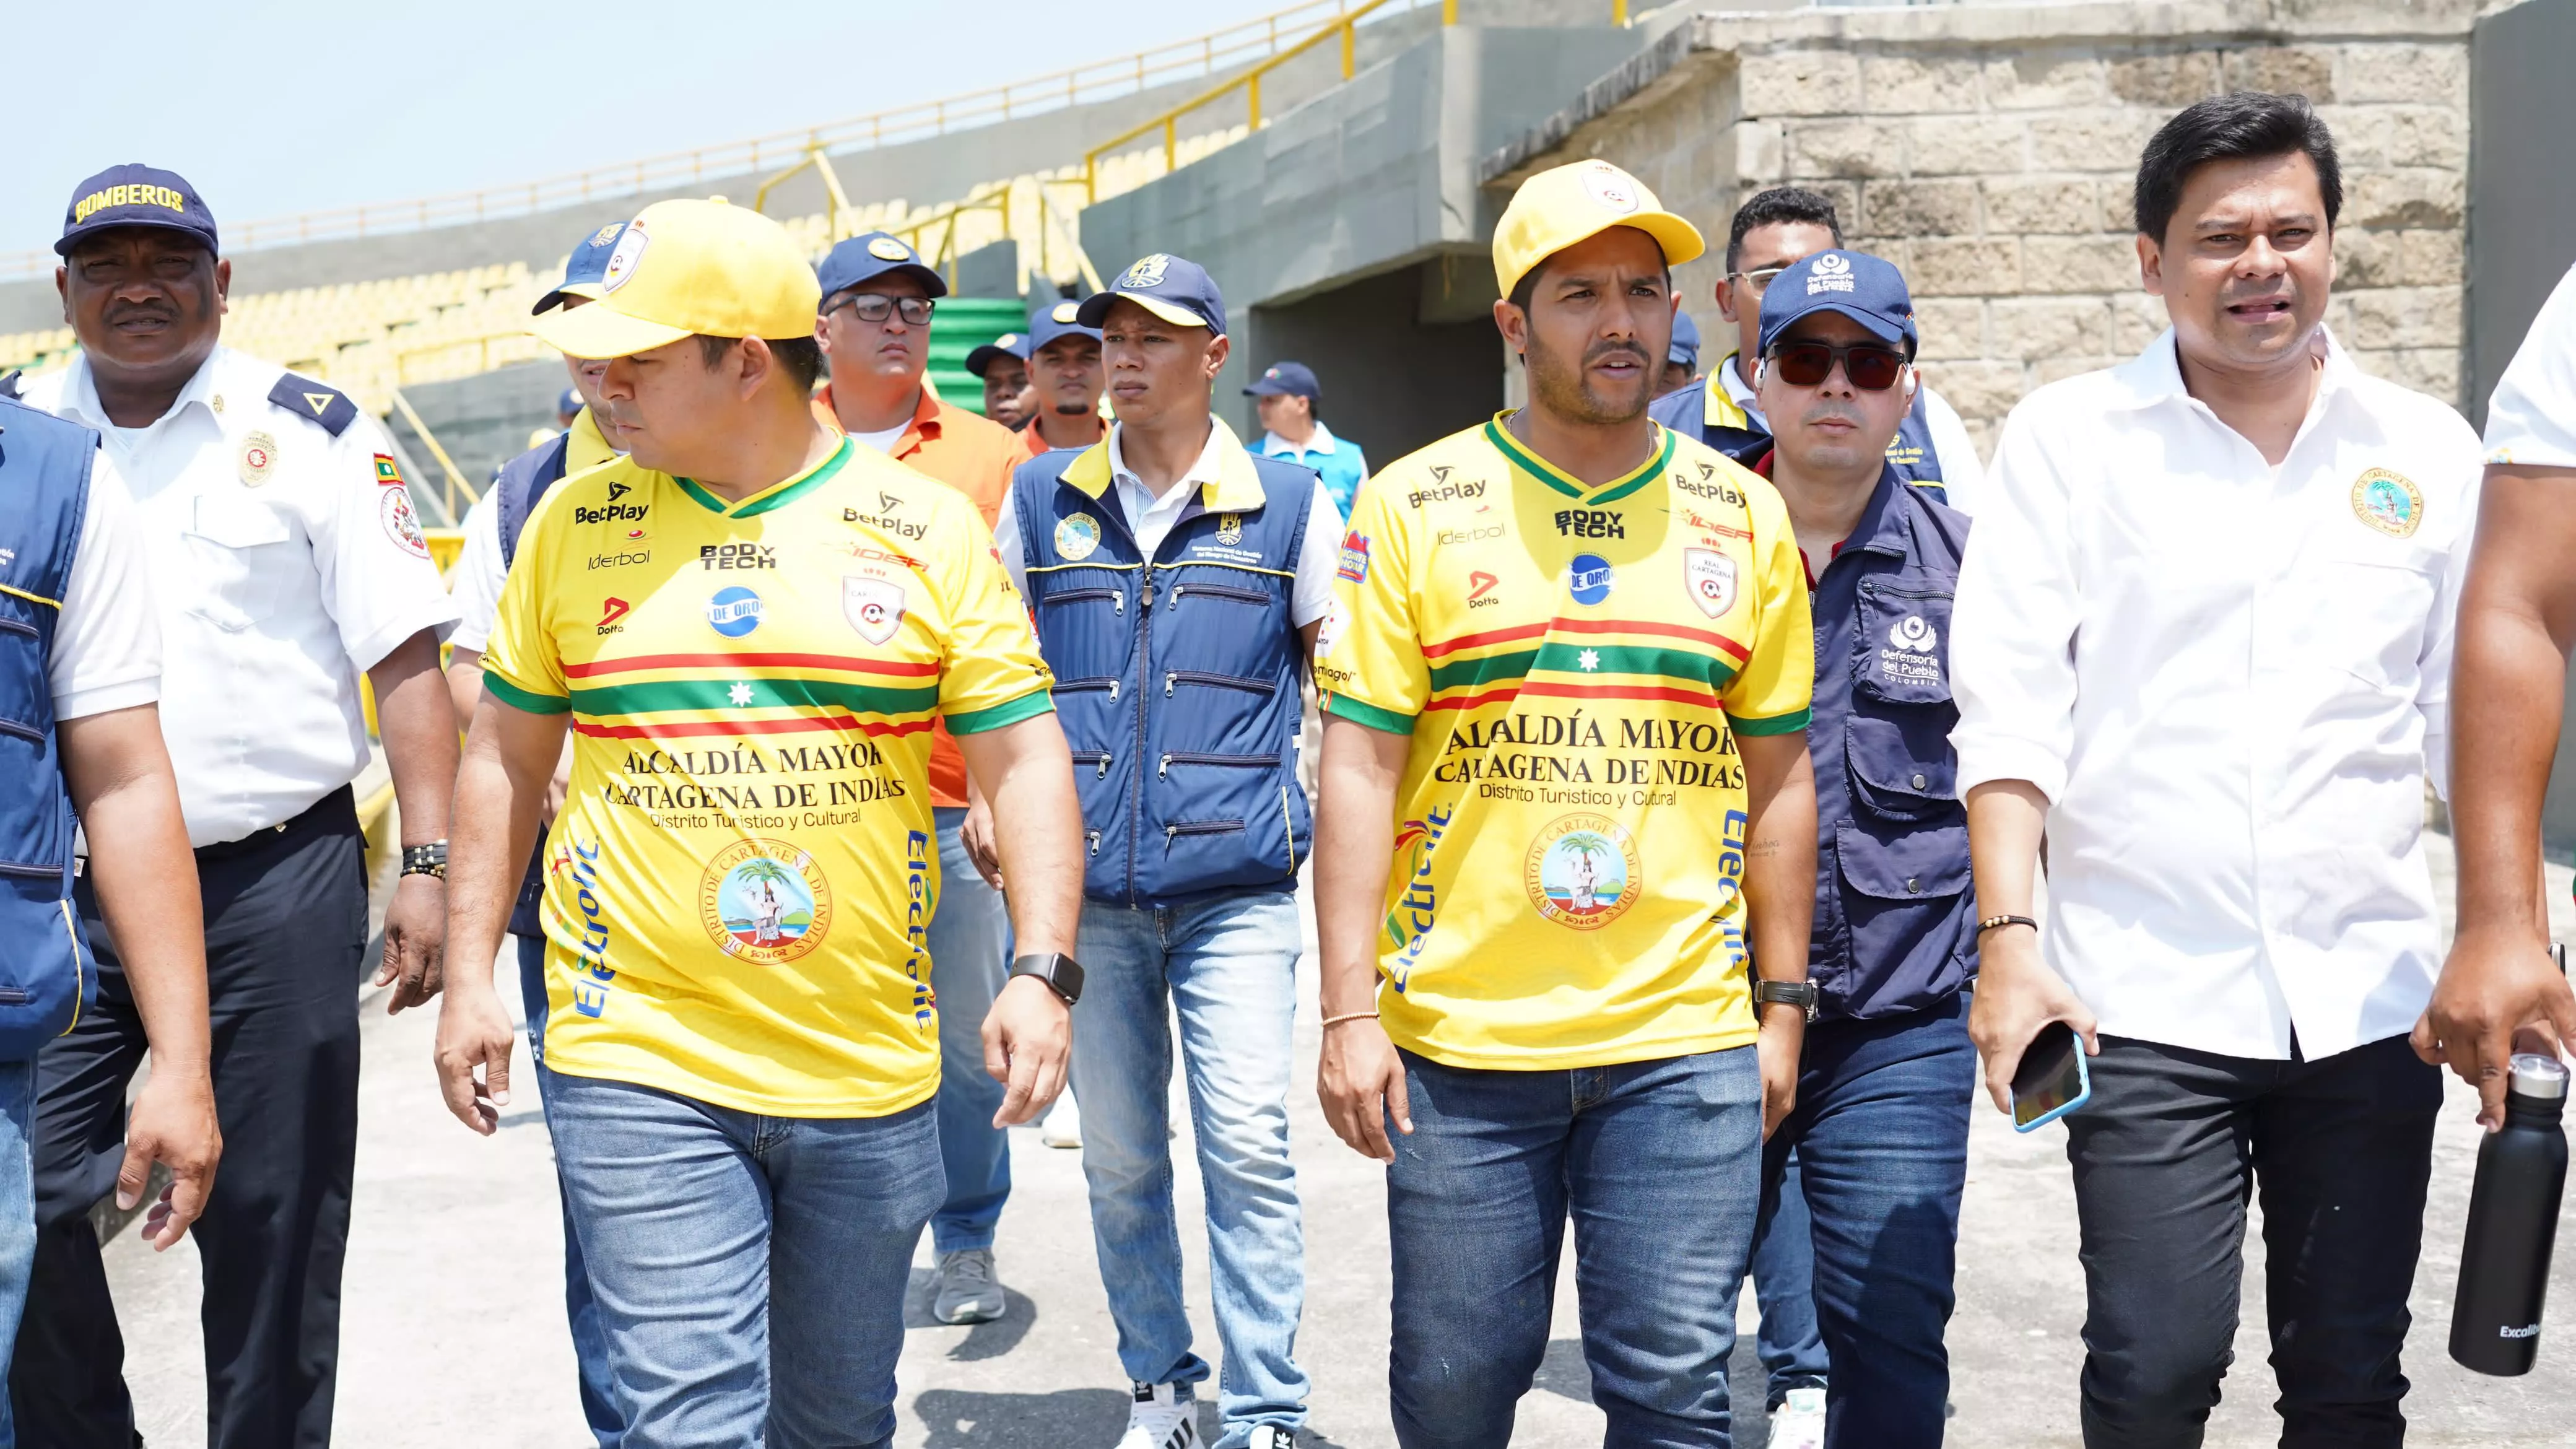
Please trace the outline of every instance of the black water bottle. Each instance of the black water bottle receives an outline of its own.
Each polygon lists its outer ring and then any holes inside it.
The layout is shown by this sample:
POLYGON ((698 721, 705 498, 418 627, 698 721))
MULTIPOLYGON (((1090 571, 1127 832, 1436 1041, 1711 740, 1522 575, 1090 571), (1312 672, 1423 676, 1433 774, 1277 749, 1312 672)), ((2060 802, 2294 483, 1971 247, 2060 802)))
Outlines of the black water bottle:
POLYGON ((2551 1057, 2519 1053, 2512 1057, 2504 1127, 2485 1136, 2480 1146, 2457 1287, 2450 1340, 2450 1355, 2469 1370, 2508 1377, 2529 1372, 2535 1361, 2568 1154, 2560 1119, 2571 1077, 2566 1067, 2551 1057))

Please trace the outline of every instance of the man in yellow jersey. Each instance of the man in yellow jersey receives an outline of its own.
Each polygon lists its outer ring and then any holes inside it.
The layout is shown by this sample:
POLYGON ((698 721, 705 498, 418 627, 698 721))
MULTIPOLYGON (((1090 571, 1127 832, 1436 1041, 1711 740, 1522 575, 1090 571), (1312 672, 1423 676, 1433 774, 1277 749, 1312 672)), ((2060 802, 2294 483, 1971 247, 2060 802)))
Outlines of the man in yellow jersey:
POLYGON ((1790 1108, 1811 986, 1805 981, 1816 845, 1815 793, 1804 741, 1814 669, 1807 593, 1789 518, 1771 485, 1644 415, 1670 341, 1670 266, 1701 254, 1701 236, 1628 173, 1597 159, 1545 171, 1524 183, 1496 227, 1497 325, 1527 365, 1531 404, 1386 467, 1358 498, 1315 668, 1327 718, 1316 869, 1325 1039, 1318 1088, 1333 1129, 1355 1149, 1389 1163, 1392 1418, 1406 1448, 1503 1444, 1543 1354, 1564 1222, 1575 1219, 1585 1352, 1611 1444, 1728 1445, 1727 1363, 1756 1212, 1762 1136, 1790 1108))
POLYGON ((547 846, 549 1127, 600 1311, 629 1447, 878 1445, 889 1440, 907 1268, 922 1226, 946 1194, 932 1110, 940 1063, 926 919, 941 890, 926 771, 932 720, 943 716, 985 792, 1014 824, 1003 845, 1021 959, 984 1025, 985 1068, 1010 1082, 997 1121, 1026 1121, 1061 1088, 1079 972, 1069 956, 1080 889, 1078 807, 1036 644, 970 501, 826 427, 805 405, 817 369, 815 276, 781 226, 720 202, 668 201, 629 222, 591 305, 538 316, 531 330, 567 354, 612 359, 600 389, 610 441, 630 454, 560 483, 532 519, 504 588, 469 743, 454 864, 461 964, 444 1003, 435 1060, 451 1111, 486 1134, 509 1099, 511 1030, 488 973, 566 725, 575 737, 572 787, 547 846), (918 538, 873 520, 917 519, 918 538))

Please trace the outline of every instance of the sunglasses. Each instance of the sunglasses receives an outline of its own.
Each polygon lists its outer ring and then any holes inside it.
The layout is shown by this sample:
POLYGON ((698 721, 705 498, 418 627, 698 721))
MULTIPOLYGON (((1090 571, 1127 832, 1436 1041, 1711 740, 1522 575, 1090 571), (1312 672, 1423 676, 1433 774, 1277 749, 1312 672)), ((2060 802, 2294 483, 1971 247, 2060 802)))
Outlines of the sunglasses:
POLYGON ((934 308, 932 299, 917 297, 892 298, 879 294, 846 294, 826 310, 826 315, 845 306, 851 309, 859 320, 871 324, 884 322, 890 316, 899 312, 904 322, 912 326, 924 326, 930 321, 934 308))
POLYGON ((1830 344, 1819 341, 1793 341, 1775 344, 1766 356, 1780 378, 1794 387, 1814 387, 1827 382, 1839 360, 1851 386, 1862 391, 1884 391, 1895 384, 1908 362, 1904 354, 1896 349, 1876 344, 1830 344))

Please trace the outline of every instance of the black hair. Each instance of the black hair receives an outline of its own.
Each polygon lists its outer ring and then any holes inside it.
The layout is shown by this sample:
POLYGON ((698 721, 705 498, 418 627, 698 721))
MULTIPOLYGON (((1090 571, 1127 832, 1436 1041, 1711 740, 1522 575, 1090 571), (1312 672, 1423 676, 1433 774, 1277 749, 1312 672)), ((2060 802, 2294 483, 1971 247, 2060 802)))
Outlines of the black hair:
POLYGON ((1829 197, 1806 188, 1783 186, 1763 190, 1744 203, 1732 217, 1725 255, 1726 270, 1733 276, 1741 259, 1743 241, 1752 229, 1772 224, 1806 224, 1824 227, 1832 236, 1836 247, 1842 246, 1844 240, 1835 205, 1829 197))
POLYGON ((2204 163, 2305 153, 2315 166, 2329 233, 2338 217, 2342 196, 2339 163, 2331 133, 2304 95, 2247 91, 2204 99, 2182 110, 2160 127, 2142 151, 2135 183, 2134 206, 2138 231, 2161 244, 2179 205, 2189 174, 2204 163))
MULTIPOLYGON (((780 366, 802 391, 810 392, 822 374, 823 360, 819 344, 811 334, 792 338, 762 339, 780 366)), ((741 340, 702 334, 697 337, 705 367, 713 369, 722 362, 727 352, 741 340)))
MULTIPOLYGON (((1549 259, 1544 259, 1525 273, 1515 285, 1507 300, 1525 314, 1529 313, 1537 283, 1547 268, 1549 259)), ((1668 294, 1671 289, 1671 268, 1667 265, 1663 272, 1668 294)))

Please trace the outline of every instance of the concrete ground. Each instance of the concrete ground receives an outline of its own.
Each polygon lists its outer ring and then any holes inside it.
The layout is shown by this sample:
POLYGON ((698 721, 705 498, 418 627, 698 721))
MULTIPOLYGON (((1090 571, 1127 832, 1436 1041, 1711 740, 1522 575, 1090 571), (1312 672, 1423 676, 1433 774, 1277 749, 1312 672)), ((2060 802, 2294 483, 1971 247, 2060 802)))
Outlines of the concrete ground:
MULTIPOLYGON (((380 999, 367 1003, 355 1225, 347 1269, 337 1424, 339 1442, 382 1449, 459 1444, 569 1449, 589 1442, 578 1412, 560 1298, 560 1229, 547 1140, 537 1103, 523 1096, 493 1140, 474 1138, 443 1112, 427 1061, 433 1018, 421 1011, 385 1018, 380 999)), ((971 1328, 939 1327, 926 1316, 927 1244, 907 1317, 912 1330, 900 1372, 902 1449, 1110 1446, 1123 1426, 1125 1394, 1094 1258, 1077 1151, 1050 1150, 1027 1129, 1013 1132, 1014 1195, 1000 1227, 1000 1269, 1012 1292, 1004 1320, 971 1328)), ((1976 1115, 1961 1236, 1958 1310, 1947 1337, 1953 1365, 1952 1444, 1984 1449, 2076 1446, 2083 1289, 2062 1131, 2020 1135, 1982 1106, 1976 1115)), ((1299 1352, 1314 1381, 1309 1444, 1379 1449, 1393 1444, 1385 1402, 1387 1256, 1379 1169, 1333 1140, 1303 1084, 1290 1103, 1307 1234, 1308 1298, 1299 1352)), ((2406 1362, 2413 1444, 2492 1448, 2576 1444, 2576 1383, 2567 1349, 2544 1350, 2539 1370, 2523 1380, 2483 1379, 2451 1364, 2443 1348, 2476 1142, 2470 1096, 2455 1083, 2443 1117, 2406 1362)), ((194 1245, 156 1256, 128 1232, 108 1250, 144 1433, 154 1449, 205 1443, 194 1245)), ((1554 1313, 1549 1354, 1521 1410, 1518 1444, 1549 1446, 1600 1442, 1569 1292, 1554 1313)), ((2235 1368, 2207 1439, 2213 1449, 2251 1449, 2277 1440, 2265 1346, 2259 1227, 2247 1238, 2247 1284, 2235 1368)), ((1216 1357, 1185 1115, 1176 1113, 1184 1242, 1202 1354, 1216 1357)), ((1735 1363, 1740 1444, 1764 1443, 1748 1337, 1735 1363)), ((1317 1039, 1310 982, 1297 1031, 1301 1084, 1310 1083, 1317 1039)), ((2576 1304, 2576 1252, 2553 1273, 2556 1302, 2576 1304)), ((2437 840, 2436 874, 2448 902, 2448 849, 2437 840)), ((2552 899, 2566 911, 2568 873, 2554 870, 2552 899)))

